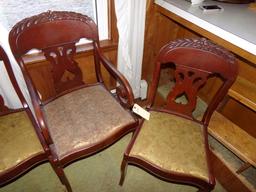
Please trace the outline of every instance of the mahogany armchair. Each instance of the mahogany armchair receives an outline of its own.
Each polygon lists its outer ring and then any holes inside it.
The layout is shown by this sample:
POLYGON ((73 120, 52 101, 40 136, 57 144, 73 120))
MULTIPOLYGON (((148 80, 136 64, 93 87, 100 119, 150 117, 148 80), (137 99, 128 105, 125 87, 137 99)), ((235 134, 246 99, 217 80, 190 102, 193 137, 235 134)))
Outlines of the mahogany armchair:
POLYGON ((160 178, 168 181, 192 185, 198 187, 200 191, 209 191, 213 189, 215 184, 215 180, 211 169, 211 163, 209 155, 208 136, 207 127, 212 114, 224 97, 237 76, 238 70, 237 64, 233 55, 222 48, 205 39, 183 39, 170 42, 161 49, 157 58, 152 83, 150 88, 149 103, 148 109, 151 115, 149 121, 143 121, 135 132, 125 152, 121 167, 121 174, 120 185, 123 184, 128 164, 133 164, 141 167, 160 178), (195 109, 199 90, 205 85, 210 78, 221 78, 221 85, 215 93, 206 110, 200 121, 192 114, 195 109), (174 81, 175 85, 171 88, 167 98, 166 105, 159 107, 152 107, 154 102, 158 85, 161 68, 168 66, 173 68, 174 81), (181 97, 185 98, 185 102, 180 102, 181 97))
POLYGON ((10 109, 5 105, 3 97, 0 94, 0 159, 0 187, 10 182, 34 166, 42 162, 47 160, 47 146, 39 130, 31 112, 24 98, 15 78, 7 56, 2 47, 0 45, 0 60, 3 61, 4 65, 14 89, 21 103, 22 107, 18 109, 10 109))
POLYGON ((71 191, 71 187, 65 175, 63 168, 68 164, 78 159, 95 153, 112 144, 125 134, 135 129, 138 124, 136 119, 131 115, 130 110, 133 104, 133 94, 130 86, 128 82, 125 78, 102 53, 100 46, 97 27, 93 20, 87 16, 78 13, 62 11, 50 11, 24 19, 16 24, 12 29, 9 36, 9 40, 12 51, 21 68, 31 95, 36 116, 42 134, 53 155, 52 159, 55 163, 54 169, 60 178, 62 183, 71 191), (39 90, 28 71, 26 64, 24 62, 23 57, 30 49, 36 49, 42 51, 51 69, 49 73, 54 87, 55 94, 46 100, 40 100, 39 92, 43 95, 42 90, 39 90), (76 44, 81 38, 85 38, 91 41, 94 52, 95 69, 97 82, 93 83, 85 82, 85 75, 74 58, 76 53, 76 44), (101 71, 102 67, 106 69, 119 85, 116 89, 117 93, 115 97, 106 87, 104 83, 101 71))

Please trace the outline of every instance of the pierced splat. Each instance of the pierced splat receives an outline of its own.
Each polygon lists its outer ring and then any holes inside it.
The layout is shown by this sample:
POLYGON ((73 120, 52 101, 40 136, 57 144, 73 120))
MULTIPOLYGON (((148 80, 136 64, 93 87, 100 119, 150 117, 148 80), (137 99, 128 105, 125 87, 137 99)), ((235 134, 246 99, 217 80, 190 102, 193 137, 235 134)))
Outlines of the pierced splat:
POLYGON ((176 83, 171 92, 168 94, 167 99, 167 108, 172 110, 177 111, 190 116, 192 117, 192 113, 194 110, 196 106, 197 96, 196 98, 197 93, 201 87, 205 84, 209 75, 209 73, 201 71, 201 72, 197 71, 193 71, 192 69, 179 66, 175 71, 175 79, 176 83), (180 101, 182 100, 183 102, 180 101))
POLYGON ((60 46, 48 48, 43 50, 44 54, 47 59, 52 65, 52 70, 55 89, 57 93, 61 93, 61 92, 77 86, 83 85, 84 83, 82 79, 82 72, 78 65, 78 63, 73 58, 76 51, 75 43, 71 43, 73 44, 68 44, 60 46))
POLYGON ((176 95, 175 102, 183 105, 189 104, 188 103, 188 97, 186 93, 184 91, 183 93, 177 96, 176 95))

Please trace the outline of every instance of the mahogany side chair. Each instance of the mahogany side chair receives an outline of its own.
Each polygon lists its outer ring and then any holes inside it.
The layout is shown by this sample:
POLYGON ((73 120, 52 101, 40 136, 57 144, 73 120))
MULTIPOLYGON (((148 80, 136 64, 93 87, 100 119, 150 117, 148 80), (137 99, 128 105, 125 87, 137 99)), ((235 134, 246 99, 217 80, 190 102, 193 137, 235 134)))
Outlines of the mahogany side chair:
POLYGON ((199 188, 199 191, 211 191, 215 185, 215 179, 212 173, 211 163, 209 155, 208 136, 207 127, 212 114, 227 93, 228 90, 236 78, 238 71, 238 67, 234 56, 223 48, 216 45, 207 40, 203 39, 185 39, 173 41, 162 47, 157 57, 152 82, 150 89, 148 109, 150 113, 150 119, 141 122, 139 127, 135 132, 124 154, 121 169, 121 174, 120 185, 123 184, 128 164, 133 164, 143 168, 154 175, 162 179, 167 181, 191 185, 199 188), (209 79, 215 77, 221 79, 221 85, 214 95, 207 108, 201 120, 196 119, 192 114, 195 109, 199 90, 207 83, 209 79), (160 71, 167 65, 172 66, 175 86, 171 88, 167 98, 166 105, 159 107, 153 107, 159 81, 160 71), (176 102, 183 96, 187 101, 185 102, 176 102))
MULTIPOLYGON (((22 70, 31 95, 36 116, 42 134, 53 155, 53 160, 55 163, 54 169, 61 179, 61 182, 67 187, 68 191, 72 191, 64 172, 64 167, 75 160, 91 155, 107 147, 138 126, 138 121, 131 113, 131 107, 133 106, 134 98, 131 87, 125 78, 104 55, 100 47, 97 27, 93 20, 88 16, 73 12, 59 11, 49 11, 25 19, 17 23, 12 29, 9 35, 9 42, 13 53, 22 70), (34 49, 41 50, 52 69, 48 71, 47 78, 49 75, 56 93, 46 100, 41 100, 39 95, 44 90, 39 90, 34 80, 31 76, 24 61, 23 57, 28 51, 34 49), (91 83, 85 82, 84 77, 86 76, 74 58, 76 51, 76 44, 81 38, 86 38, 92 42, 94 56, 96 83, 91 83), (104 83, 101 70, 105 68, 118 84, 116 88, 116 95, 111 94, 104 83)), ((42 70, 42 75, 46 72, 42 70)))
POLYGON ((48 148, 38 128, 37 124, 27 103, 19 87, 15 78, 8 58, 2 47, 0 45, 0 61, 3 61, 4 65, 10 80, 17 95, 20 101, 22 107, 18 109, 12 109, 7 107, 2 96, 0 94, 0 162, 0 187, 10 182, 15 179, 19 176, 27 171, 34 166, 38 164, 48 160, 48 156, 47 152, 48 148))

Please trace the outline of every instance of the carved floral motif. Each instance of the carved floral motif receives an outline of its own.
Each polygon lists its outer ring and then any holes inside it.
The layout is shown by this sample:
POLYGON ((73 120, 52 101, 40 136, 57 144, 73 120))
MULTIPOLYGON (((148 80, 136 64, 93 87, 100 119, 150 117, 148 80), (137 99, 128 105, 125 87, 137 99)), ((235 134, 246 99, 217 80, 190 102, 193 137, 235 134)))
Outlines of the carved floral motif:
POLYGON ((124 88, 124 87, 120 85, 116 87, 116 91, 117 97, 119 100, 122 106, 126 107, 130 107, 128 101, 127 93, 124 88))
POLYGON ((73 20, 80 21, 86 23, 94 23, 94 21, 89 17, 85 15, 79 13, 63 11, 48 11, 43 13, 27 18, 26 18, 16 24, 13 28, 11 32, 11 35, 16 35, 20 33, 26 29, 26 28, 31 27, 34 25, 36 25, 45 23, 53 21, 64 20, 73 20))
POLYGON ((189 47, 202 50, 208 51, 220 56, 227 60, 231 63, 235 63, 235 59, 234 55, 229 52, 229 51, 222 47, 213 43, 205 38, 201 38, 199 39, 179 39, 175 41, 170 42, 170 43, 168 46, 169 49, 173 49, 177 47, 189 47))

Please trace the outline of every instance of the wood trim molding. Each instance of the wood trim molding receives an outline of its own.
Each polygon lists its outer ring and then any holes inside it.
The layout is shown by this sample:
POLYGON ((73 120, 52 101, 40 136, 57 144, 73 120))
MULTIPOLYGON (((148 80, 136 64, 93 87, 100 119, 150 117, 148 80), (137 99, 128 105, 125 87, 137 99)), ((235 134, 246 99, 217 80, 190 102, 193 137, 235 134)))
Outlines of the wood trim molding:
POLYGON ((242 57, 256 65, 256 56, 242 49, 223 39, 211 33, 206 30, 201 28, 190 22, 163 8, 158 5, 155 4, 157 12, 158 12, 164 15, 178 23, 187 28, 190 30, 192 30, 197 33, 205 37, 222 46, 236 54, 242 57))

